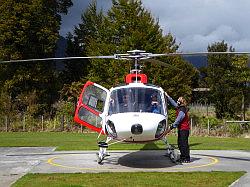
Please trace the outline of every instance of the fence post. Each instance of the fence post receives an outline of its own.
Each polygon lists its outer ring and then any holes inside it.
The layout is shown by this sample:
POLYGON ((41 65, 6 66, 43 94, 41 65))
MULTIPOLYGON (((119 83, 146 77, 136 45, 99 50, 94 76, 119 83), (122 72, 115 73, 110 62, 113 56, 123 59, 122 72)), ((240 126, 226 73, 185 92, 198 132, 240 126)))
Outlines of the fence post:
POLYGON ((61 120, 61 131, 64 131, 64 115, 62 115, 61 120))
POLYGON ((210 133, 210 122, 208 118, 208 136, 210 133))
POLYGON ((56 124, 56 118, 55 116, 53 121, 54 123, 54 130, 55 132, 56 124))
POLYGON ((8 132, 8 118, 9 117, 5 116, 5 124, 6 132, 8 132))
POLYGON ((42 131, 44 131, 44 119, 42 114, 41 119, 42 127, 42 131))
POLYGON ((191 117, 190 124, 191 122, 191 127, 190 132, 191 130, 191 136, 193 133, 192 134, 193 128, 193 119, 191 117))
POLYGON ((25 114, 23 117, 23 131, 25 131, 25 114))

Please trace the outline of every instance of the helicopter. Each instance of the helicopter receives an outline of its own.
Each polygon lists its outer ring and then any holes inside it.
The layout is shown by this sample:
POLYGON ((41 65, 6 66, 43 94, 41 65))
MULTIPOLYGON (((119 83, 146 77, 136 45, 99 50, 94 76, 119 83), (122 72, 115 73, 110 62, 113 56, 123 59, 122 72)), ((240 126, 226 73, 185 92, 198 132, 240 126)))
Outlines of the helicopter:
POLYGON ((97 154, 97 161, 99 165, 110 154, 106 151, 111 144, 123 142, 126 143, 140 143, 144 144, 150 142, 161 140, 166 144, 166 154, 174 162, 178 161, 179 155, 175 147, 169 144, 165 135, 168 129, 168 104, 167 93, 159 86, 148 83, 148 79, 146 74, 142 73, 141 67, 139 63, 141 61, 151 59, 153 63, 157 63, 164 66, 168 64, 152 58, 164 56, 190 56, 214 54, 244 54, 249 55, 249 52, 205 52, 183 53, 170 53, 156 54, 148 53, 142 50, 131 50, 124 54, 116 54, 109 56, 72 57, 52 58, 34 59, 20 60, 0 61, 0 63, 39 61, 61 60, 82 59, 105 59, 128 60, 134 61, 134 67, 125 78, 125 84, 116 86, 109 89, 90 81, 85 83, 78 100, 74 116, 74 121, 79 124, 99 133, 97 140, 102 135, 106 135, 106 141, 98 141, 99 151, 97 154), (108 144, 112 140, 116 142, 108 144))
MULTIPOLYGON (((115 143, 123 142, 128 143, 144 143, 161 140, 166 144, 166 155, 169 156, 172 161, 175 162, 179 159, 179 154, 175 147, 169 144, 165 135, 168 128, 168 111, 167 107, 168 103, 167 94, 161 87, 154 85, 148 83, 147 75, 141 72, 139 61, 161 56, 175 56, 179 53, 159 54, 146 53, 144 50, 133 50, 128 52, 125 54, 117 54, 113 56, 114 59, 121 60, 130 60, 134 61, 134 67, 125 78, 125 85, 113 87, 109 90, 95 83, 88 81, 83 88, 76 107, 74 118, 75 122, 87 127, 99 133, 98 139, 101 134, 107 135, 106 141, 102 141, 98 142, 99 150, 97 154, 97 162, 100 164, 107 155, 108 157, 107 148, 113 144, 108 144, 111 140, 115 140, 115 143)), ((228 54, 233 52, 202 52, 200 53, 181 53, 181 55, 192 55, 221 54, 228 54)), ((166 64, 162 62, 157 60, 152 61, 164 66, 166 64)), ((106 58, 102 56, 101 58, 106 58)))
POLYGON ((127 51, 127 54, 120 54, 114 55, 114 59, 133 60, 135 64, 133 69, 125 76, 125 85, 113 87, 109 90, 95 83, 88 81, 85 85, 79 98, 75 112, 74 121, 87 127, 101 134, 107 134, 107 139, 98 143, 100 149, 97 155, 97 162, 100 164, 104 158, 108 155, 106 150, 109 146, 108 143, 112 140, 116 140, 117 142, 136 143, 144 143, 158 140, 163 138, 168 126, 167 101, 164 90, 160 87, 148 83, 147 74, 143 74, 138 63, 140 60, 147 59, 153 56, 160 56, 158 55, 154 55, 141 50, 134 50, 130 51, 127 51))

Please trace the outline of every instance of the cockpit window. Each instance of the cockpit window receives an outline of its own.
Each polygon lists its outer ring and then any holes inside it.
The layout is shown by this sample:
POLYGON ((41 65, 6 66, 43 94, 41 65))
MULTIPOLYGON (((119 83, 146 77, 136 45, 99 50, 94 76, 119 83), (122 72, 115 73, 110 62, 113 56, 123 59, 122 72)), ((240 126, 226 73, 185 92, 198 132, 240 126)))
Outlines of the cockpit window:
POLYGON ((111 94, 109 106, 109 114, 123 113, 126 112, 145 112, 163 114, 162 102, 160 93, 161 92, 156 89, 150 88, 138 88, 134 87, 136 88, 123 88, 116 90, 114 90, 111 94))

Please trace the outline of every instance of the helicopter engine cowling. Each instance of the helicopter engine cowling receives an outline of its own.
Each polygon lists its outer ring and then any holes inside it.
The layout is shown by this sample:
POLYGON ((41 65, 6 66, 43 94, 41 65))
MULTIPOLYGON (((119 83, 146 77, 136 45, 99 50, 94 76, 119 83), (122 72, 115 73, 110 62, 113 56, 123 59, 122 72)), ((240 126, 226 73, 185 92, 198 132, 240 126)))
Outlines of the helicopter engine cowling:
POLYGON ((136 83, 144 83, 144 84, 148 83, 147 75, 145 74, 140 74, 132 73, 127 75, 126 74, 125 80, 126 84, 138 82, 136 83))

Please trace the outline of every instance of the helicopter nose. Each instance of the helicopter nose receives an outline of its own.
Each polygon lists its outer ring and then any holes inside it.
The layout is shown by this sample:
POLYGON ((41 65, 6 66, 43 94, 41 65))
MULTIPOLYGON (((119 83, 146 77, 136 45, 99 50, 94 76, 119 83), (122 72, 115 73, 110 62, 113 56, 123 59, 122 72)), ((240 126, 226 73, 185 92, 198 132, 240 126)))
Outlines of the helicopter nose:
POLYGON ((143 129, 142 125, 138 124, 135 124, 131 126, 131 133, 136 135, 141 134, 142 134, 143 130, 143 129))

